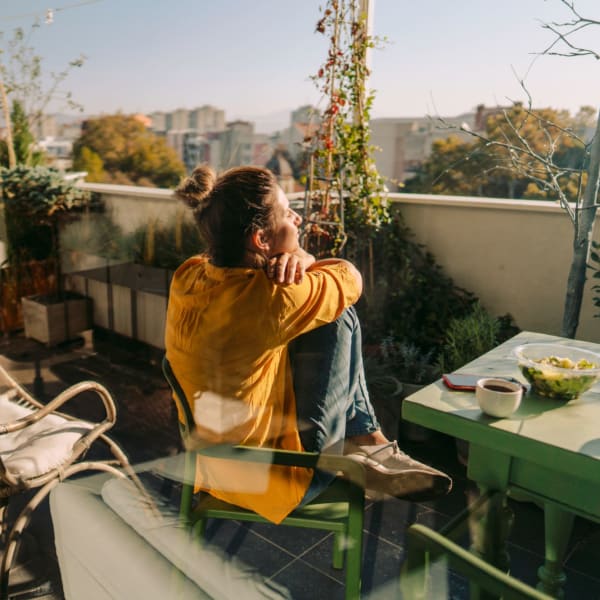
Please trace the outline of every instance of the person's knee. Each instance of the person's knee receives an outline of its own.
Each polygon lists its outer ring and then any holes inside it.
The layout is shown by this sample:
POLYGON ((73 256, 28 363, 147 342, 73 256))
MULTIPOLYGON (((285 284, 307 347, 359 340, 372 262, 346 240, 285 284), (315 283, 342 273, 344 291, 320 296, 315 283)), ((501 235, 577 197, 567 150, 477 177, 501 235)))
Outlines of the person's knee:
POLYGON ((354 306, 350 306, 344 310, 336 322, 339 326, 343 327, 344 330, 349 331, 351 335, 360 332, 360 323, 357 312, 354 306))

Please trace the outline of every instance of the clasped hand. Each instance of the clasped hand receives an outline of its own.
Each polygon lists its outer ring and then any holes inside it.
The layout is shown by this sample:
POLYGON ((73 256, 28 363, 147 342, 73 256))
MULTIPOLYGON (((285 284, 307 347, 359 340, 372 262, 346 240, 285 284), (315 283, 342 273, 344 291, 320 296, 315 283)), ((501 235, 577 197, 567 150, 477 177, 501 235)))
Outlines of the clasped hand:
POLYGON ((267 276, 275 282, 281 284, 285 284, 300 283, 303 279, 305 272, 315 261, 314 257, 299 247, 294 253, 282 253, 272 257, 269 260, 266 269, 267 276))

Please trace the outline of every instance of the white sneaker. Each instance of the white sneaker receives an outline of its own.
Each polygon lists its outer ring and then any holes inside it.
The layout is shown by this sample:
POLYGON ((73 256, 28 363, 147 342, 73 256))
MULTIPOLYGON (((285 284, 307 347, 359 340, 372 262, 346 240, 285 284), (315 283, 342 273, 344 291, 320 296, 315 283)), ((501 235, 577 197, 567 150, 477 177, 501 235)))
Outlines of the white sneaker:
POLYGON ((423 501, 447 494, 452 489, 452 479, 444 473, 414 459, 400 450, 396 441, 383 444, 368 446, 358 446, 345 456, 364 464, 366 471, 366 488, 370 497, 386 494, 411 501, 423 501))

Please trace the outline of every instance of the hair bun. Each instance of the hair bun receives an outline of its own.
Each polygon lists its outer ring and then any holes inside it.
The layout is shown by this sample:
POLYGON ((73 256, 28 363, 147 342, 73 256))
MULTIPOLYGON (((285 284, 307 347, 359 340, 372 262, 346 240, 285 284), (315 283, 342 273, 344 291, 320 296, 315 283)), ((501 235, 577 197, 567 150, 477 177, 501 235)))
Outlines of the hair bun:
POLYGON ((206 165, 200 165, 194 169, 190 176, 184 178, 175 190, 175 195, 193 209, 200 207, 207 199, 210 195, 216 183, 216 173, 212 168, 206 165))

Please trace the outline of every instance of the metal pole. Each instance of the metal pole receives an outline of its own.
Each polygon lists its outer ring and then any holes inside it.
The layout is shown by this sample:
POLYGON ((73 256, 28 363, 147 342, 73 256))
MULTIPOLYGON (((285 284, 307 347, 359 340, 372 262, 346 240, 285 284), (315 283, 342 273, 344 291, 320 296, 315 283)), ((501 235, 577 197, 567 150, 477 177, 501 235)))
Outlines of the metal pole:
POLYGON ((12 132, 12 125, 10 117, 10 111, 7 93, 2 77, 2 73, 0 68, 0 101, 2 105, 2 113, 4 118, 6 130, 6 140, 8 153, 9 167, 11 169, 16 167, 16 160, 12 132))
MULTIPOLYGON (((374 8, 375 0, 359 0, 359 6, 360 14, 365 14, 365 24, 366 32, 367 36, 372 37, 373 35, 374 12, 374 8)), ((366 62, 365 66, 370 69, 370 60, 372 52, 372 49, 369 48, 366 53, 366 62)))
MULTIPOLYGON (((358 0, 357 4, 353 5, 358 9, 358 18, 364 18, 364 32, 368 37, 372 37, 373 31, 374 0, 358 0)), ((364 91, 360 100, 355 109, 354 118, 354 123, 360 123, 362 119, 362 111, 364 106, 365 100, 368 95, 368 77, 365 75, 363 83, 363 87, 364 91)), ((364 66, 370 71, 371 48, 367 48, 364 59, 364 66)))

